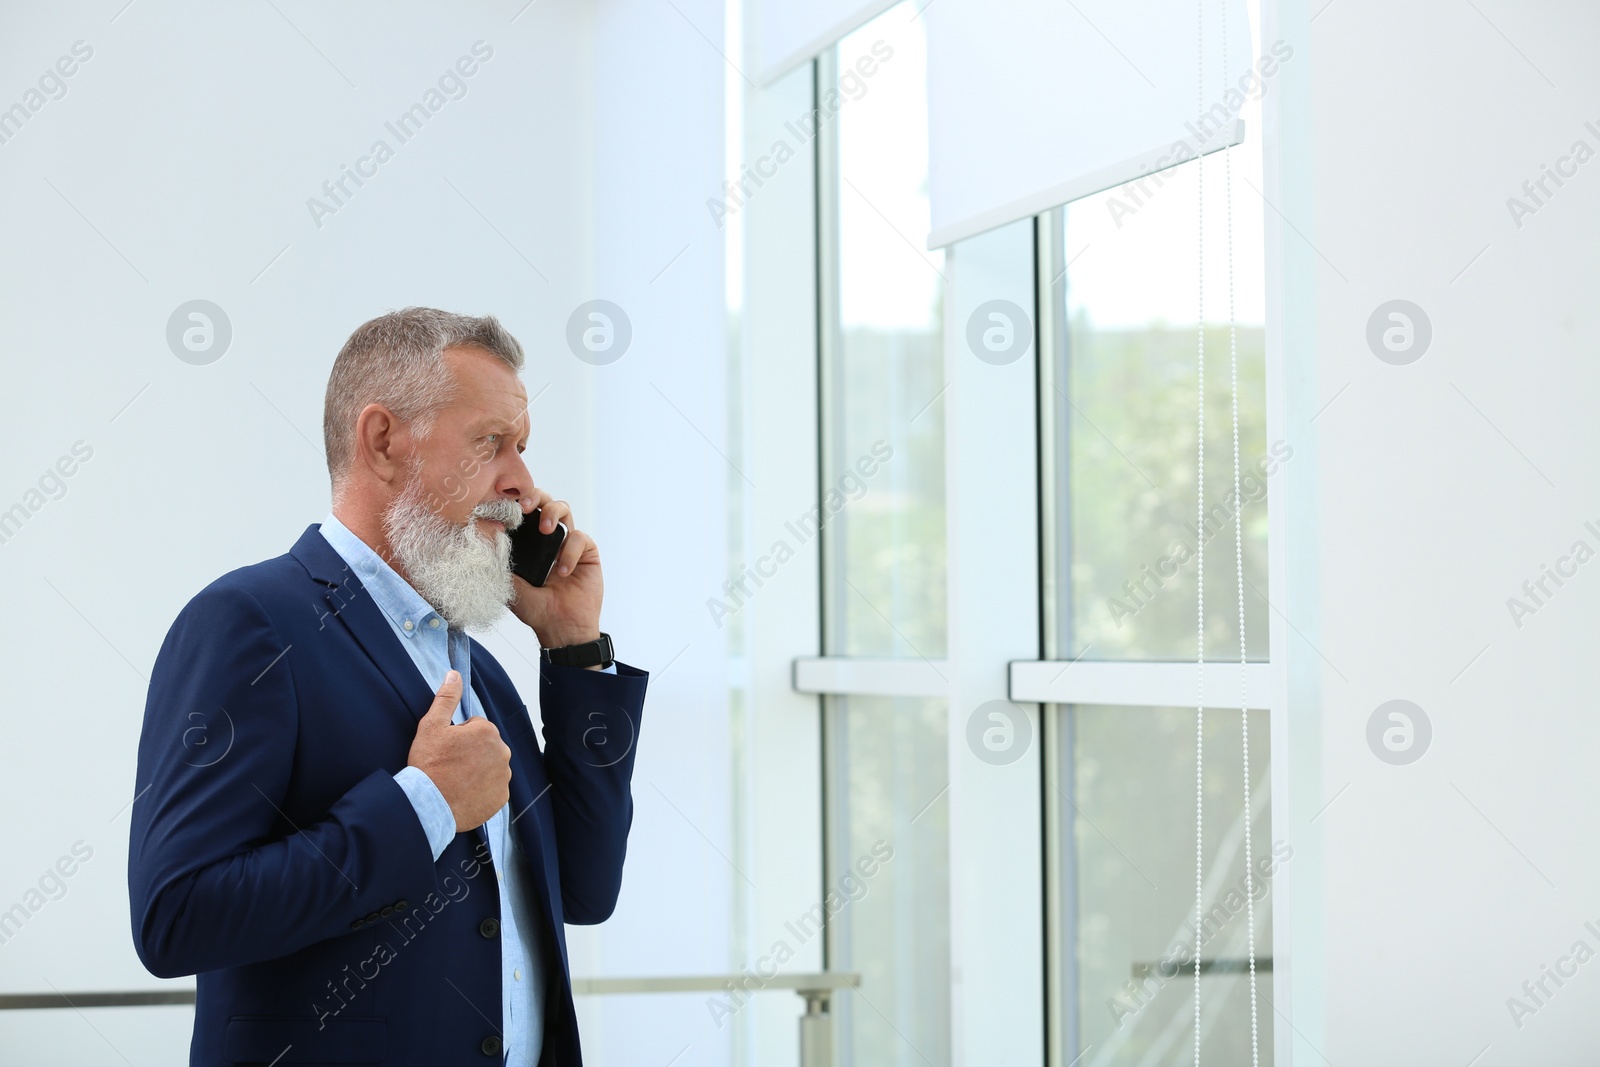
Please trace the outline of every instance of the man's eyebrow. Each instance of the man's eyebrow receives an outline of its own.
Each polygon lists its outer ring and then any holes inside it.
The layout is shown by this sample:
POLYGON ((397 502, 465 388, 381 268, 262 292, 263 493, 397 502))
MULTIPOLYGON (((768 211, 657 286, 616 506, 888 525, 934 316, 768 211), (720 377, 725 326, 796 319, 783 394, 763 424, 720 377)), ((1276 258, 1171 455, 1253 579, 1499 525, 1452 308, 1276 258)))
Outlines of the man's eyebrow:
MULTIPOLYGON (((480 433, 487 431, 502 432, 508 434, 517 433, 515 422, 508 422, 499 416, 485 416, 469 424, 468 432, 475 436, 480 433)), ((530 426, 530 421, 525 417, 519 420, 522 424, 521 435, 524 439, 529 436, 530 426)))
POLYGON ((509 429, 513 424, 497 414, 478 418, 468 425, 469 431, 474 432, 491 429, 509 429))

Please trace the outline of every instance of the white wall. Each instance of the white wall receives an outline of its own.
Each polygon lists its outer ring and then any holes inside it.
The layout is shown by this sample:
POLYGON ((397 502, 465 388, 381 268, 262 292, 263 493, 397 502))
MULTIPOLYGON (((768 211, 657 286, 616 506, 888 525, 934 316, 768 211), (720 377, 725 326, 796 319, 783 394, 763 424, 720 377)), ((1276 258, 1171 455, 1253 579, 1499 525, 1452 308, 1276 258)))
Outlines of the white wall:
POLYGON ((1274 508, 1274 659, 1285 663, 1289 749, 1278 765, 1274 833, 1295 843, 1278 930, 1279 985, 1281 1054, 1292 1043, 1295 1063, 1592 1063, 1600 996, 1600 964, 1588 963, 1517 1026, 1506 1003, 1522 986, 1581 942, 1600 952, 1597 853, 1600 813, 1591 766, 1599 737, 1592 649, 1600 610, 1600 568, 1588 564, 1518 628, 1506 601, 1580 539, 1600 549, 1584 522, 1600 518, 1591 467, 1600 436, 1591 412, 1600 382, 1596 361, 1600 162, 1589 162, 1519 228, 1506 201, 1581 140, 1600 151, 1600 78, 1591 55, 1600 27, 1594 5, 1290 0, 1268 6, 1265 40, 1284 37, 1297 51, 1266 101, 1283 134, 1271 148, 1280 167, 1264 211, 1283 272, 1270 314, 1283 324, 1275 364, 1279 424, 1296 450, 1274 508), (1432 322, 1432 346, 1409 366, 1381 362, 1365 340, 1368 317, 1392 299, 1413 300, 1432 322), (1369 716, 1392 698, 1421 706, 1434 731, 1425 755, 1406 766, 1380 761, 1366 741, 1369 716))
MULTIPOLYGON (((632 656, 654 668, 634 783, 636 813, 622 899, 612 920, 593 931, 571 928, 575 970, 615 976, 728 974, 733 970, 733 894, 746 883, 730 861, 735 853, 725 635, 712 624, 703 604, 726 577, 727 449, 722 241, 703 204, 720 187, 723 162, 723 91, 722 20, 721 0, 668 3, 618 0, 594 6, 592 161, 593 296, 618 303, 632 321, 633 339, 625 357, 594 374, 596 493, 599 521, 615 532, 605 556, 609 586, 631 591, 606 620, 615 635, 627 634, 632 656)), ((700 994, 589 997, 580 1007, 586 1055, 605 1063, 729 1062, 732 1031, 716 1026, 700 994)))
MULTIPOLYGON (((718 4, 654 5, 553 0, 371 8, 281 1, 239 7, 194 3, 0 6, 0 107, 8 107, 79 39, 94 53, 0 150, 0 193, 8 207, 0 256, 4 415, 0 422, 0 510, 23 501, 42 473, 81 440, 93 456, 0 547, 0 581, 12 610, 0 623, 14 709, 0 753, 0 803, 13 814, 0 869, 0 909, 9 908, 80 839, 94 855, 0 952, 0 993, 155 988, 131 951, 126 894, 127 811, 147 675, 167 626, 187 599, 221 572, 283 552, 329 506, 319 424, 327 370, 348 332, 375 313, 412 303, 499 315, 526 346, 534 431, 529 453, 536 480, 567 498, 605 551, 609 592, 604 620, 625 660, 659 672, 681 648, 678 632, 722 581, 723 463, 652 388, 652 381, 713 439, 722 425, 721 254, 701 202, 721 182, 721 59, 683 18, 720 40, 718 4), (622 303, 636 327, 632 350, 601 368, 575 359, 564 339, 569 313, 594 296, 622 303), (209 366, 180 362, 164 337, 173 308, 198 297, 220 304, 232 324, 231 347, 209 366), (384 129, 480 39, 494 54, 408 144, 384 129), (384 136, 396 152, 337 212, 315 224, 305 201, 384 136)), ((729 967, 728 874, 695 829, 722 843, 731 825, 725 677, 716 641, 701 638, 652 685, 637 775, 638 814, 621 903, 610 926, 572 938, 578 973, 680 973, 729 967)), ((179 1062, 188 1046, 188 1009, 0 1012, 0 1061, 99 1063, 119 1053, 134 1064, 179 1062)), ((592 1062, 668 1061, 678 1050, 675 1015, 700 1025, 703 1008, 635 1000, 610 1009, 583 1006, 592 1062)), ((526 694, 536 693, 532 637, 512 623, 487 642, 526 694)), ((725 1060, 726 1035, 702 1042, 693 1063, 725 1060)))

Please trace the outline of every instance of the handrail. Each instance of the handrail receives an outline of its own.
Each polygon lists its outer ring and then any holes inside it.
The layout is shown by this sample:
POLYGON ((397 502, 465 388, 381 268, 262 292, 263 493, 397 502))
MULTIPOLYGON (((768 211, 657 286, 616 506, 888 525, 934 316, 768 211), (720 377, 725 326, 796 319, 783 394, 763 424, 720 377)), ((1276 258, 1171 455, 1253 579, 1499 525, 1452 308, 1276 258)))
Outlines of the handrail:
MULTIPOLYGON (((727 975, 624 977, 577 977, 571 981, 574 996, 702 992, 792 990, 805 1000, 806 1010, 800 1021, 800 1062, 803 1067, 831 1067, 833 1056, 831 997, 835 990, 859 988, 862 982, 859 972, 826 972, 779 974, 769 977, 747 972, 727 975)), ((194 989, 173 990, 0 994, 0 1010, 120 1007, 171 1005, 194 1005, 197 996, 194 989)))
POLYGON ((132 1006, 193 1005, 197 997, 194 989, 177 990, 124 991, 98 992, 0 994, 0 1010, 14 1010, 52 1008, 119 1007, 132 1006))
MULTIPOLYGON (((795 974, 781 974, 766 978, 745 973, 719 976, 581 977, 571 979, 574 996, 642 993, 668 993, 727 990, 730 984, 745 991, 772 989, 806 992, 860 987, 861 975, 855 972, 822 972, 795 974)), ((0 994, 0 1010, 175 1005, 193 1005, 197 999, 195 989, 168 990, 0 994)))
POLYGON ((831 1000, 834 990, 858 988, 863 984, 859 972, 830 972, 775 974, 770 978, 748 972, 731 975, 701 976, 671 976, 632 978, 573 978, 572 987, 574 995, 743 991, 748 993, 774 989, 794 990, 804 999, 806 1009, 800 1020, 800 1067, 832 1067, 834 1060, 831 1000))
POLYGON ((748 973, 708 976, 606 977, 572 978, 573 995, 596 995, 642 993, 671 993, 709 991, 725 991, 733 988, 748 991, 779 989, 801 992, 856 988, 861 985, 861 975, 856 972, 821 972, 817 973, 781 974, 768 978, 748 973))

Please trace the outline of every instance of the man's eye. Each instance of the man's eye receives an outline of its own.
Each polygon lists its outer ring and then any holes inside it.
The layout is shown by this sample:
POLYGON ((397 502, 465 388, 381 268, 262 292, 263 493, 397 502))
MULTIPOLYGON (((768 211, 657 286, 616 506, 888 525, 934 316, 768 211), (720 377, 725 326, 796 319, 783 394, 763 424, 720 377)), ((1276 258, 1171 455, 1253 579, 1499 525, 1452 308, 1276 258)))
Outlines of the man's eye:
POLYGON ((496 434, 490 434, 485 437, 485 440, 494 444, 497 448, 502 435, 496 434))

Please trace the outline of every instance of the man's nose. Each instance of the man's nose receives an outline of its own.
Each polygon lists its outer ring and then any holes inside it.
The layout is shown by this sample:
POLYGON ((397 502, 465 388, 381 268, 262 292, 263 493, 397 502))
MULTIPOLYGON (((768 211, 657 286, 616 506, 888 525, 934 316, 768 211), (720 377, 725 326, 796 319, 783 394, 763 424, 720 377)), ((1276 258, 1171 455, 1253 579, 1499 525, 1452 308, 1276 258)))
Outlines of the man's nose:
POLYGON ((518 458, 514 462, 510 471, 500 487, 501 495, 519 503, 523 498, 532 496, 534 487, 533 480, 525 464, 518 458))

